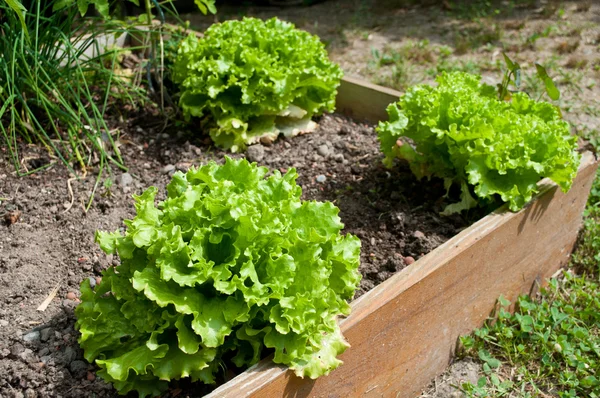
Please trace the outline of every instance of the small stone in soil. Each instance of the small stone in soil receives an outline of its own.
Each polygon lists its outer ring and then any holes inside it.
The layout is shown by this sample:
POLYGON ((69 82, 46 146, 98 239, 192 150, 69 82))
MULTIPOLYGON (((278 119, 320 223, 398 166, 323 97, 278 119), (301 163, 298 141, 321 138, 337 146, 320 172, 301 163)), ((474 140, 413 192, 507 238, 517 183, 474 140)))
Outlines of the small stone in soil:
POLYGON ((168 174, 175 171, 175 166, 171 164, 169 164, 165 166, 160 171, 164 174, 168 174))
POLYGON ((90 283, 90 287, 94 288, 96 285, 96 280, 95 278, 90 276, 89 279, 88 277, 90 283))
POLYGON ((94 381, 96 377, 95 377, 94 373, 88 371, 87 374, 87 380, 91 382, 93 382, 94 381))
POLYGON ((319 175, 316 177, 316 181, 320 183, 324 183, 326 180, 327 179, 325 175, 319 175))
POLYGON ((24 350, 25 349, 24 346, 18 343, 15 344, 14 343, 10 349, 10 351, 11 355, 15 356, 15 357, 20 355, 24 350))
POLYGON ((177 170, 185 173, 186 172, 187 172, 192 165, 191 163, 187 162, 180 162, 176 164, 176 168, 177 170))
POLYGON ((32 342, 40 340, 40 332, 38 331, 33 331, 24 335, 23 336, 23 340, 28 342, 32 342))
POLYGON ((423 239, 425 238, 425 234, 422 232, 418 230, 416 230, 415 232, 414 230, 413 236, 418 239, 423 239))
POLYGON ((258 162, 262 161, 265 155, 265 151, 263 146, 259 144, 255 144, 257 145, 252 145, 247 148, 246 152, 246 156, 249 161, 254 162, 258 162))
POLYGON ((52 335, 53 330, 50 328, 45 328, 40 331, 40 337, 42 342, 48 341, 52 335))
POLYGON ((329 156, 331 151, 330 150, 328 146, 324 144, 321 144, 317 149, 317 153, 322 156, 325 157, 329 156))
POLYGON ((405 263, 408 265, 409 265, 415 262, 415 260, 412 256, 408 256, 404 258, 405 263))
POLYGON ((18 356, 22 359, 27 362, 30 362, 34 357, 33 351, 30 349, 26 349, 18 356))
POLYGON ((119 186, 123 188, 128 186, 133 182, 133 178, 130 173, 124 173, 117 177, 117 182, 119 186))
POLYGON ((22 212, 18 210, 13 210, 15 211, 8 212, 4 215, 4 219, 7 225, 11 225, 17 223, 20 218, 22 214, 22 212))
POLYGON ((77 377, 82 377, 85 373, 87 370, 87 365, 84 361, 80 360, 76 360, 71 362, 69 368, 72 374, 73 375, 77 377))
POLYGON ((400 192, 398 191, 393 191, 390 196, 390 199, 394 200, 398 200, 402 198, 402 196, 400 192))
POLYGON ((351 131, 349 127, 345 125, 344 125, 339 129, 338 133, 341 135, 345 135, 350 133, 351 131))
POLYGON ((62 301, 62 306, 66 309, 76 309, 74 308, 78 305, 77 304, 74 300, 70 300, 66 299, 62 301))
POLYGON ((70 363, 76 359, 76 353, 74 349, 72 347, 68 346, 64 349, 63 356, 64 363, 70 363))
POLYGON ((73 292, 68 292, 66 296, 67 299, 70 300, 75 300, 77 297, 75 293, 73 292))

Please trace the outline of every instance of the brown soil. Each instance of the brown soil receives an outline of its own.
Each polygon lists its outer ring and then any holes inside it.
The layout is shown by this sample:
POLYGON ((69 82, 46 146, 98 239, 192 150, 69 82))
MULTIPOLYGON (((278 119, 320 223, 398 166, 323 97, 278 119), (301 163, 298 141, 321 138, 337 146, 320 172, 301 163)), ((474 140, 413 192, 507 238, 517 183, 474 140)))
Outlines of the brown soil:
MULTIPOLYGON (((119 259, 105 256, 93 241, 95 229, 114 230, 122 226, 122 220, 134 214, 132 195, 153 184, 161 190, 160 200, 164 197, 164 188, 175 169, 182 169, 211 160, 222 161, 224 153, 206 145, 206 140, 189 142, 185 132, 159 133, 152 127, 144 127, 144 119, 140 118, 121 128, 129 132, 121 148, 130 172, 113 171, 114 185, 108 190, 101 181, 89 211, 83 210, 96 180, 92 172, 85 178, 70 180, 65 168, 57 165, 27 177, 16 178, 6 152, 0 158, 0 197, 5 198, 0 206, 0 215, 22 213, 15 223, 7 218, 0 229, 0 396, 114 396, 114 390, 95 376, 93 366, 84 361, 76 340, 73 310, 78 301, 78 286, 84 278, 99 278, 103 269, 118 263, 119 259), (44 312, 36 310, 56 285, 59 292, 44 312)), ((454 235, 472 221, 462 216, 443 218, 437 214, 445 205, 440 199, 445 192, 440 180, 422 184, 415 180, 407 166, 400 164, 390 170, 383 168, 377 142, 372 126, 357 124, 338 115, 329 115, 321 118, 317 132, 289 139, 281 139, 271 146, 255 145, 246 156, 260 164, 283 171, 291 167, 297 168, 304 199, 329 200, 338 206, 346 232, 355 234, 362 240, 361 271, 364 275, 357 296, 370 289, 410 263, 412 258, 417 259, 454 235)), ((37 165, 49 161, 39 148, 23 147, 25 162, 37 165)), ((187 386, 190 396, 197 395, 199 386, 187 386)))

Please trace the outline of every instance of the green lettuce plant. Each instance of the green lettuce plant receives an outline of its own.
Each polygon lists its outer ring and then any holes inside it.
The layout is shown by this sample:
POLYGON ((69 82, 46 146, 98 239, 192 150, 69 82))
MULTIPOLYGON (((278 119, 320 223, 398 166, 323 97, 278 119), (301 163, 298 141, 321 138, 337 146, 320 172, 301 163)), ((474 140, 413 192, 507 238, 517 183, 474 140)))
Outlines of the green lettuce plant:
POLYGON ((216 145, 236 152, 261 139, 273 140, 281 133, 292 135, 309 128, 313 115, 334 110, 336 93, 343 73, 338 65, 331 62, 323 45, 317 37, 295 28, 293 24, 273 18, 265 21, 253 18, 245 18, 240 21, 229 21, 211 26, 201 39, 191 34, 181 43, 172 71, 172 79, 181 89, 180 105, 185 118, 210 116, 211 124, 209 132, 216 145))
POLYGON ((549 103, 533 100, 525 93, 513 93, 510 101, 497 100, 497 88, 481 82, 479 76, 458 72, 441 74, 437 79, 438 86, 418 85, 411 88, 396 102, 387 108, 389 121, 379 123, 377 130, 386 165, 391 167, 394 157, 409 161, 412 172, 419 178, 436 176, 444 179, 448 189, 454 184, 461 186, 461 201, 448 205, 442 214, 456 213, 498 196, 515 212, 523 207, 537 191, 537 183, 541 178, 549 177, 565 191, 570 188, 580 161, 575 137, 570 134, 568 123, 562 119, 559 109, 549 103), (471 188, 478 199, 473 198, 471 188))
POLYGON ((340 331, 336 317, 350 313, 349 303, 360 280, 359 266, 360 242, 356 236, 339 234, 343 227, 334 204, 300 200, 301 188, 296 185, 297 174, 293 168, 282 176, 277 170, 267 178, 268 170, 246 161, 227 159, 223 166, 212 163, 174 175, 167 189, 167 199, 155 206, 156 188, 152 187, 135 197, 137 214, 132 220, 125 220, 126 234, 98 232, 95 238, 105 252, 119 254, 121 265, 104 271, 102 282, 93 289, 86 279, 81 286, 81 303, 76 310, 79 341, 86 359, 100 366, 98 374, 123 394, 136 389, 142 396, 159 394, 166 389, 168 381, 185 377, 212 384, 220 368, 230 363, 241 368, 257 363, 267 348, 274 353, 274 362, 289 366, 297 375, 315 378, 328 373, 342 363, 337 358, 348 346, 340 331))

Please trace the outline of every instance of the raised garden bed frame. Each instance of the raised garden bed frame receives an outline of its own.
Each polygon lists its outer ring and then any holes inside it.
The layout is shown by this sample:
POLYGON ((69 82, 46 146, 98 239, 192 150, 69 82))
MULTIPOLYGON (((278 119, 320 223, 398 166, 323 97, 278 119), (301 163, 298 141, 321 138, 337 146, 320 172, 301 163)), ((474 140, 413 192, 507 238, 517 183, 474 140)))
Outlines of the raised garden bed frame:
MULTIPOLYGON (((340 321, 341 328, 351 347, 340 357, 345 363, 329 375, 315 380, 298 378, 284 367, 274 364, 270 357, 263 360, 209 394, 205 398, 346 397, 414 397, 437 375, 444 371, 455 353, 458 337, 482 325, 493 309, 500 294, 512 301, 520 294, 533 293, 561 267, 567 264, 582 222, 582 214, 598 164, 593 154, 586 151, 571 190, 565 194, 551 181, 544 179, 539 184, 540 192, 531 203, 517 213, 510 212, 503 206, 464 230, 448 241, 353 302, 351 315, 340 321)), ((387 119, 385 108, 400 97, 400 92, 347 77, 342 80, 337 99, 337 111, 358 120, 374 122, 387 119)))

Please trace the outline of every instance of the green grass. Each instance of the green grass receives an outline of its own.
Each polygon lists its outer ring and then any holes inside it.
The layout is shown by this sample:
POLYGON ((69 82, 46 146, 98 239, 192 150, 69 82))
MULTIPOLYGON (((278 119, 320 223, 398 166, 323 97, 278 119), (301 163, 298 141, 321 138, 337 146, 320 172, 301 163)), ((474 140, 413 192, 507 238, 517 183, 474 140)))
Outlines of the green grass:
POLYGON ((563 397, 600 397, 600 185, 600 174, 597 174, 584 215, 584 225, 577 248, 572 257, 571 266, 561 277, 551 279, 547 288, 534 298, 523 296, 516 301, 514 315, 507 311, 509 303, 504 298, 499 299, 497 313, 486 324, 471 335, 461 338, 462 354, 478 358, 483 365, 483 373, 477 384, 466 383, 459 387, 468 397, 541 397, 554 396, 563 397))

